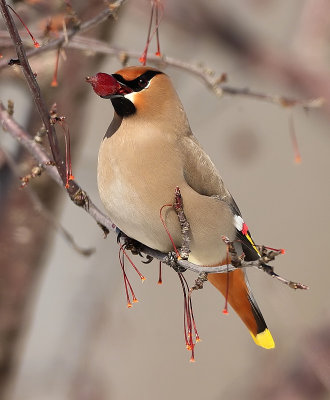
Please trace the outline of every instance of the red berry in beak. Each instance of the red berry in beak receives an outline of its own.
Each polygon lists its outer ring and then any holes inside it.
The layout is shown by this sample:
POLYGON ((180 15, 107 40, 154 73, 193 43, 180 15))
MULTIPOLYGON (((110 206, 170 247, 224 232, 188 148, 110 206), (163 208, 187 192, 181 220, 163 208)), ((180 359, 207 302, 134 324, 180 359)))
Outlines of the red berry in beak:
POLYGON ((113 76, 105 73, 97 73, 95 76, 91 77, 86 77, 85 80, 92 85, 93 89, 97 95, 101 96, 102 97, 109 97, 109 96, 121 93, 122 86, 121 85, 113 76))

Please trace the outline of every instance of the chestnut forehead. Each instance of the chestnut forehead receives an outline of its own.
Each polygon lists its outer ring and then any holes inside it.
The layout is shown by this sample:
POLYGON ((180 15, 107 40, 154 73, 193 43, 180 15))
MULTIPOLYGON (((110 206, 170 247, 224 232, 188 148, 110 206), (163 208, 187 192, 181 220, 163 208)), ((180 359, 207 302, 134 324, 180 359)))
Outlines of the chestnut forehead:
POLYGON ((158 73, 158 70, 154 68, 146 67, 140 66, 142 67, 130 67, 124 68, 116 72, 115 74, 121 75, 124 79, 128 81, 133 80, 140 76, 148 71, 157 71, 158 73))

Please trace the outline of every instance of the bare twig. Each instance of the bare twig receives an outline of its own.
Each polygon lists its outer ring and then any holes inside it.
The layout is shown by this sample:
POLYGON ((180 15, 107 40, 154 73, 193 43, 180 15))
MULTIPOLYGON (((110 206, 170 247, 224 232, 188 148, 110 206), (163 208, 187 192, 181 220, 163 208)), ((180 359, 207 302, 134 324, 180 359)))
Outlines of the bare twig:
POLYGON ((294 289, 301 289, 306 290, 310 288, 308 286, 297 282, 290 281, 286 279, 275 273, 273 267, 267 265, 267 263, 274 260, 278 255, 282 254, 283 250, 277 250, 273 249, 263 246, 259 246, 259 250, 260 256, 257 260, 251 261, 245 261, 244 258, 238 256, 234 244, 226 237, 222 237, 222 240, 227 244, 231 261, 231 265, 237 268, 253 267, 265 272, 274 278, 294 289))
MULTIPOLYGON (((65 163, 61 158, 55 129, 49 118, 49 114, 38 84, 30 66, 21 38, 9 10, 5 0, 0 0, 1 12, 10 35, 15 46, 20 66, 21 66, 26 80, 31 91, 35 103, 47 133, 52 154, 54 160, 61 179, 64 185, 67 185, 67 191, 73 201, 77 202, 77 196, 81 195, 80 188, 73 179, 67 182, 66 169, 65 163)), ((95 17, 76 28, 71 30, 64 35, 52 42, 54 47, 59 47, 65 42, 66 38, 71 38, 79 30, 87 30, 103 21, 116 12, 118 8, 121 4, 123 0, 118 0, 114 3, 110 4, 108 8, 95 17)), ((80 202, 82 206, 87 206, 88 199, 84 196, 80 196, 80 202)))
POLYGON ((9 132, 19 143, 23 145, 32 156, 36 159, 38 163, 45 165, 46 170, 51 176, 58 184, 62 185, 62 181, 57 170, 50 162, 50 158, 45 149, 36 143, 26 131, 9 115, 4 105, 0 101, 0 119, 4 130, 9 132))
MULTIPOLYGON (((262 252, 262 257, 255 261, 245 261, 239 258, 234 250, 231 253, 231 264, 214 267, 207 267, 194 264, 186 260, 177 260, 173 254, 165 254, 141 244, 137 243, 137 252, 144 253, 150 257, 155 258, 164 263, 178 269, 178 267, 183 270, 188 269, 199 274, 204 273, 225 273, 236 270, 238 268, 255 268, 260 269, 293 288, 307 289, 307 286, 301 284, 286 280, 275 273, 266 263, 273 259, 282 252, 262 252)), ((31 139, 29 134, 18 124, 14 120, 7 112, 4 106, 0 102, 0 120, 4 129, 10 133, 15 139, 23 145, 36 160, 39 163, 43 164, 47 173, 64 189, 64 186, 56 168, 52 166, 44 148, 31 139)), ((118 229, 107 216, 100 211, 88 197, 86 193, 77 185, 79 189, 74 201, 78 205, 82 206, 85 210, 96 222, 110 231, 118 234, 118 229)))
MULTIPOLYGON (((32 93, 33 99, 37 107, 40 116, 46 129, 52 153, 55 162, 60 176, 64 184, 66 178, 65 173, 65 167, 61 159, 59 149, 55 128, 50 123, 49 116, 45 101, 44 101, 38 84, 30 66, 22 41, 12 17, 5 0, 0 0, 1 12, 10 35, 15 46, 20 66, 21 66, 28 85, 32 93)), ((77 187, 72 187, 72 190, 77 191, 77 187)))
MULTIPOLYGON (((31 139, 31 137, 7 112, 2 103, 0 103, 0 119, 3 129, 9 132, 36 160, 38 164, 42 164, 49 175, 53 180, 63 188, 64 188, 63 183, 56 168, 52 164, 44 148, 31 139)), ((93 202, 89 199, 84 191, 77 185, 79 189, 75 195, 73 201, 78 205, 83 207, 94 219, 98 223, 102 226, 105 226, 110 231, 116 231, 116 227, 109 218, 98 209, 93 202)))
POLYGON ((204 284, 208 279, 208 274, 205 272, 203 272, 199 274, 195 281, 194 285, 190 288, 189 292, 189 296, 191 296, 192 292, 196 290, 202 289, 204 284))
MULTIPOLYGON (((24 191, 29 197, 33 206, 52 227, 57 230, 73 249, 80 254, 85 256, 89 256, 96 251, 92 248, 83 248, 78 245, 75 241, 73 237, 58 221, 51 212, 47 210, 37 195, 34 191, 29 185, 26 185, 24 191)), ((20 175, 17 165, 13 159, 4 149, 0 148, 0 154, 2 154, 16 179, 19 181, 20 175)))
MULTIPOLYGON (((8 30, 15 46, 19 62, 21 66, 46 131, 48 136, 53 158, 56 165, 57 172, 53 167, 52 173, 57 183, 67 184, 67 191, 70 197, 76 205, 83 207, 96 219, 99 224, 104 226, 104 222, 107 222, 106 228, 110 231, 116 229, 115 225, 98 210, 85 193, 73 179, 67 182, 66 170, 66 166, 64 162, 61 158, 55 129, 50 120, 49 114, 44 100, 41 93, 40 88, 32 71, 23 46, 22 41, 15 24, 9 11, 5 0, 0 0, 0 6, 3 17, 8 30)), ((83 29, 88 29, 107 18, 114 13, 121 4, 123 0, 119 0, 114 3, 109 4, 109 8, 105 10, 96 17, 83 24, 83 29)), ((38 154, 42 160, 37 160, 43 164, 49 163, 51 161, 44 151, 31 141, 27 140, 24 142, 28 148, 38 154)), ((25 132, 16 123, 16 137, 27 139, 29 135, 25 132)), ((11 125, 15 122, 6 118, 9 117, 2 105, 3 123, 11 125)), ((74 32, 70 31, 67 36, 73 36, 74 32)), ((61 45, 61 41, 56 45, 61 45)), ((63 42, 65 37, 62 37, 63 42)))
MULTIPOLYGON (((73 37, 79 33, 83 33, 91 29, 105 21, 111 16, 115 15, 118 10, 124 1, 125 0, 115 0, 110 3, 108 7, 94 17, 80 24, 60 35, 58 38, 50 40, 48 43, 44 44, 39 48, 32 49, 25 54, 29 58, 40 54, 43 52, 53 50, 59 47, 66 47, 66 42, 73 38, 73 37)), ((0 60, 0 69, 6 67, 9 60, 0 60)), ((1 0, 2 4, 6 1, 1 0)))
MULTIPOLYGON (((150 54, 147 60, 161 67, 171 66, 187 72, 201 80, 204 84, 218 96, 226 95, 246 97, 267 102, 284 107, 290 107, 299 106, 306 109, 319 108, 323 106, 325 100, 321 97, 311 99, 303 100, 281 95, 271 95, 256 91, 246 87, 242 88, 226 85, 222 73, 218 76, 214 71, 207 67, 202 65, 196 65, 168 56, 164 55, 160 57, 150 54)), ((117 57, 123 59, 133 58, 138 60, 141 55, 140 52, 109 46, 106 42, 78 35, 72 36, 68 43, 65 44, 65 47, 76 49, 87 52, 91 54, 99 53, 117 57)), ((46 51, 52 50, 58 46, 56 44, 59 39, 54 39, 47 44, 37 49, 33 49, 27 52, 28 57, 36 56, 46 51)), ((2 60, 0 63, 0 69, 8 66, 8 60, 2 60)), ((82 32, 81 27, 78 32, 82 32)))
MULTIPOLYGON (((193 75, 202 80, 204 84, 218 96, 224 94, 234 96, 242 96, 264 101, 284 107, 300 106, 307 109, 312 108, 320 108, 324 103, 324 98, 317 98, 306 100, 302 100, 291 97, 275 95, 271 95, 255 91, 248 88, 240 88, 227 85, 224 85, 223 73, 217 76, 214 71, 205 66, 200 65, 196 65, 164 55, 161 58, 154 55, 148 55, 148 60, 161 66, 171 66, 185 71, 193 75)), ((120 57, 139 59, 140 55, 139 52, 111 47, 105 42, 95 39, 85 38, 87 37, 76 36, 68 45, 68 47, 96 53, 100 53, 120 57)), ((42 50, 36 49, 35 52, 42 50)))
MULTIPOLYGON (((19 178, 21 182, 21 188, 26 187, 31 180, 41 175, 44 170, 44 166, 43 164, 39 164, 34 166, 33 166, 30 172, 24 176, 19 178)), ((7 160, 9 166, 13 167, 13 165, 12 163, 11 165, 9 160, 7 160)), ((54 166, 54 163, 52 162, 49 164, 54 166)))

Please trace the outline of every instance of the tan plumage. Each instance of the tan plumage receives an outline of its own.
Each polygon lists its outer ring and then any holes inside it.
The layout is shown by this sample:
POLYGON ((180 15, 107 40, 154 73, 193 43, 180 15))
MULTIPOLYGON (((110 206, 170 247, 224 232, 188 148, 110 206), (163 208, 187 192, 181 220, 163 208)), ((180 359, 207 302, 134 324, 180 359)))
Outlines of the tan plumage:
MULTIPOLYGON (((191 240, 189 261, 200 265, 211 266, 225 263, 227 256, 226 246, 221 239, 223 235, 234 241, 238 233, 234 223, 234 214, 240 212, 210 158, 202 149, 192 133, 182 105, 168 76, 157 70, 147 67, 129 67, 119 71, 112 76, 121 84, 125 93, 120 96, 112 90, 109 96, 115 109, 115 116, 100 146, 98 165, 98 186, 102 202, 114 223, 127 235, 155 249, 165 252, 172 251, 172 245, 159 217, 160 208, 165 204, 173 204, 175 186, 180 188, 184 203, 184 210, 191 227, 191 240)), ((246 282, 243 271, 230 272, 229 289, 229 302, 240 316, 252 334, 256 342, 264 347, 273 347, 271 336, 246 282), (267 336, 267 340, 258 341, 260 333, 267 336)), ((182 240, 177 216, 173 208, 165 208, 164 213, 166 224, 178 248, 182 240)), ((227 278, 225 274, 209 274, 209 281, 224 294, 226 290, 227 278)))

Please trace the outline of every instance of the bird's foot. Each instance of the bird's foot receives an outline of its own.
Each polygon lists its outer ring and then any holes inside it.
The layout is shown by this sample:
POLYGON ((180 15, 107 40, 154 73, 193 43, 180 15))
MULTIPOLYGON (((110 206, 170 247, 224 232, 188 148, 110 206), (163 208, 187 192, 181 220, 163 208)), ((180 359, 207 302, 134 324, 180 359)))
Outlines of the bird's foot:
POLYGON ((123 247, 124 247, 126 251, 130 251, 133 255, 138 255, 143 258, 146 258, 146 261, 142 261, 142 263, 147 264, 149 264, 153 259, 153 257, 149 255, 146 255, 141 252, 142 247, 141 243, 129 237, 123 232, 119 230, 118 229, 117 242, 118 244, 122 238, 123 240, 123 247))
POLYGON ((178 265, 178 256, 176 252, 172 251, 173 252, 169 252, 167 256, 167 260, 165 262, 178 273, 182 273, 186 271, 186 268, 182 267, 183 266, 178 265))

